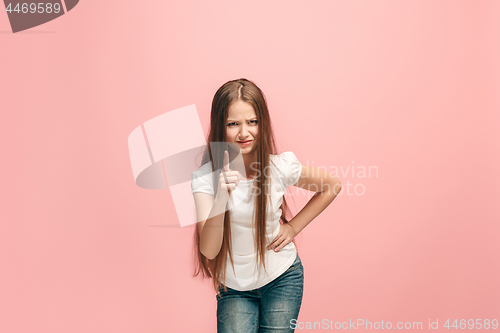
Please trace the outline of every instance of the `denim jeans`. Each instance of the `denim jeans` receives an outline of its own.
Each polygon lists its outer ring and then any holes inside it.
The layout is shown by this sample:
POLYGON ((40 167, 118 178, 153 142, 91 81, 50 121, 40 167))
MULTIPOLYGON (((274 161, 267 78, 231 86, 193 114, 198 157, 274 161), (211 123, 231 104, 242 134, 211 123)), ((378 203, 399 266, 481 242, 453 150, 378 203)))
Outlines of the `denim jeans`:
POLYGON ((224 292, 223 286, 219 287, 220 296, 216 294, 217 304, 217 333, 263 333, 278 332, 282 333, 294 332, 291 320, 296 319, 297 321, 301 305, 303 293, 304 271, 300 258, 297 253, 296 260, 288 269, 277 278, 260 288, 247 291, 240 291, 229 288, 224 292))

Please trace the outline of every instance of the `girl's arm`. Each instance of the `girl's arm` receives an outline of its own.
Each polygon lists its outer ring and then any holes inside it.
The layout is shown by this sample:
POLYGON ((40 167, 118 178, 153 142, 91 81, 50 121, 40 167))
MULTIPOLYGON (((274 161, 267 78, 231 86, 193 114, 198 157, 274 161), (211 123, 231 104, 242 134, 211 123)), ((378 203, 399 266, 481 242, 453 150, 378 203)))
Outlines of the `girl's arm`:
POLYGON ((210 194, 197 192, 193 194, 195 202, 198 220, 197 227, 200 237, 200 251, 204 256, 210 260, 214 259, 220 251, 222 243, 224 226, 224 215, 226 206, 226 202, 214 197, 210 194))
POLYGON ((228 200, 229 200, 230 191, 235 190, 241 176, 238 171, 231 171, 229 168, 229 155, 226 149, 224 153, 223 165, 223 169, 219 175, 218 191, 214 198, 211 194, 197 192, 193 193, 196 207, 197 219, 197 226, 200 238, 200 251, 204 256, 210 260, 214 259, 220 251, 222 245, 224 228, 224 218, 228 200))
POLYGON ((307 166, 302 165, 301 175, 298 181, 294 186, 316 192, 314 195, 298 214, 288 223, 293 229, 295 236, 299 233, 331 203, 336 197, 342 188, 342 185, 339 179, 326 171, 315 167, 307 166))

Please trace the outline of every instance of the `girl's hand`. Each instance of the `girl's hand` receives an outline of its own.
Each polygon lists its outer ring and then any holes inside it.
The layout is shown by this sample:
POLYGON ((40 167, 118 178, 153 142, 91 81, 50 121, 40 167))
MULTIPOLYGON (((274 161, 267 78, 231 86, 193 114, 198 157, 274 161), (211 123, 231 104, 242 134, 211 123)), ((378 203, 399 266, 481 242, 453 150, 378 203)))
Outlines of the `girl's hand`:
POLYGON ((279 233, 276 237, 267 247, 268 250, 272 249, 276 252, 280 250, 285 246, 291 242, 296 235, 292 227, 292 226, 287 223, 280 223, 280 229, 279 233))
POLYGON ((241 178, 240 172, 230 170, 229 165, 229 155, 226 149, 224 152, 223 167, 219 176, 219 180, 218 189, 216 197, 216 200, 226 203, 228 202, 231 192, 231 191, 235 190, 241 178))

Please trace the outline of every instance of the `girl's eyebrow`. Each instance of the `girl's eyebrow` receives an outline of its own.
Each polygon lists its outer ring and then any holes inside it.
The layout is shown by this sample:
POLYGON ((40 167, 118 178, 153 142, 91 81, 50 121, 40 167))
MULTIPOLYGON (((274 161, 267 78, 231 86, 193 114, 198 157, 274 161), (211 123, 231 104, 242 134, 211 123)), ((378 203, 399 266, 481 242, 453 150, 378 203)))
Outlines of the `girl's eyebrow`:
MULTIPOLYGON (((256 117, 254 117, 252 118, 246 120, 253 120, 258 118, 256 117)), ((237 121, 239 120, 235 120, 229 119, 226 121, 237 121)))

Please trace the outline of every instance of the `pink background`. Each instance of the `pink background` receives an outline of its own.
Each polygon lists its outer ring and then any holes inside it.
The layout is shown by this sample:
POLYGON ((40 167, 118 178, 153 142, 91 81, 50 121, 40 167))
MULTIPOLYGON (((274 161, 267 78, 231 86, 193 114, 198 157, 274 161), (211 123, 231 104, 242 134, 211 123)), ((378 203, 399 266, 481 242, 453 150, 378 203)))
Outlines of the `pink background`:
MULTIPOLYGON (((208 280, 192 277, 192 226, 180 229, 169 190, 145 190, 134 184, 126 140, 132 130, 152 117, 195 103, 205 132, 208 126, 211 101, 216 89, 228 80, 245 77, 257 83, 266 94, 281 151, 292 150, 303 164, 348 170, 337 174, 344 185, 343 193, 296 238, 305 271, 304 297, 299 322, 365 320, 373 322, 422 322, 426 332, 429 320, 439 320, 440 331, 447 319, 500 319, 499 225, 500 169, 500 2, 496 0, 314 1, 81 1, 71 12, 52 22, 12 35, 6 13, 0 13, 1 65, 0 78, 2 171, 0 253, 0 332, 216 332, 216 299, 208 280), (379 172, 365 175, 356 173, 371 166, 379 172)), ((310 193, 294 191, 294 214, 306 203, 310 193)))

